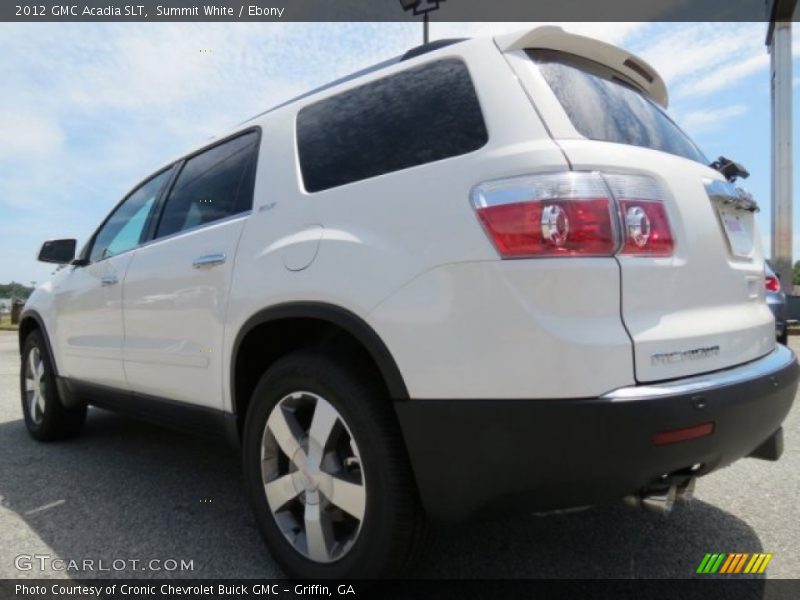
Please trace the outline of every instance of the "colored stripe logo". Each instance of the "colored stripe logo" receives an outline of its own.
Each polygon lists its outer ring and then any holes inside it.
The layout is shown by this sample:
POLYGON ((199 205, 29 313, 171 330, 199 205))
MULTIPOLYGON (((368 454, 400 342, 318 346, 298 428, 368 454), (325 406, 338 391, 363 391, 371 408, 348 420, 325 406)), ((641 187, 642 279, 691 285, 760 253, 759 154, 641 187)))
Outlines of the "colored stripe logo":
POLYGON ((706 553, 696 571, 697 574, 759 574, 764 573, 773 556, 772 553, 706 553))

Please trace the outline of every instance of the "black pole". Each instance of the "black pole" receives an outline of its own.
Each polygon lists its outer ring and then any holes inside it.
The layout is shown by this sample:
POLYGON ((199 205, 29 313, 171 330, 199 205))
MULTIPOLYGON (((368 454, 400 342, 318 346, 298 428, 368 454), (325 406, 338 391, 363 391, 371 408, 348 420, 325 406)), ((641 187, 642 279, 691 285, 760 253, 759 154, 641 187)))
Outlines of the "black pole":
POLYGON ((429 11, 425 11, 423 14, 423 43, 426 44, 429 42, 429 11))

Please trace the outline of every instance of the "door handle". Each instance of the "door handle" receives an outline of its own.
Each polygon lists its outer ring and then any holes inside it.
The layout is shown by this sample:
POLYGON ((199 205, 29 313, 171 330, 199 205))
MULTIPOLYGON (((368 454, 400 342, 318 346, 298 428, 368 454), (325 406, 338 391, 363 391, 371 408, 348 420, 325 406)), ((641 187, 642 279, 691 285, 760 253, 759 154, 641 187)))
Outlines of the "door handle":
POLYGON ((116 275, 108 275, 101 278, 101 285, 104 287, 112 286, 118 283, 118 279, 116 275))
POLYGON ((217 253, 215 254, 210 254, 201 256, 194 259, 193 266, 195 269, 208 268, 226 263, 226 255, 222 253, 217 253))

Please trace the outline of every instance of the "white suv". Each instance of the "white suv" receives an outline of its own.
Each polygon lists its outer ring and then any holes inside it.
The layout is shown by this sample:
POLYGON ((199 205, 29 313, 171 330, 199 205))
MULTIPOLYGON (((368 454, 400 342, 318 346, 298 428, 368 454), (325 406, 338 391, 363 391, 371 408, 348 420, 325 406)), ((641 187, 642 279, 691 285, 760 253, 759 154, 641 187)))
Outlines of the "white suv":
POLYGON ((667 93, 661 77, 642 60, 618 48, 548 26, 513 36, 436 42, 258 115, 222 138, 161 168, 126 195, 75 258, 75 240, 47 242, 39 258, 65 266, 27 302, 20 330, 22 406, 32 436, 45 441, 77 432, 89 403, 241 440, 246 483, 262 533, 279 564, 292 576, 365 577, 396 574, 408 565, 428 519, 461 519, 478 512, 515 506, 541 511, 633 498, 637 503, 668 508, 676 496, 688 497, 695 478, 747 455, 776 460, 782 451, 781 424, 794 399, 799 368, 791 351, 775 344, 773 319, 764 297, 764 266, 751 198, 730 183, 738 169, 713 169, 697 147, 666 115, 667 93))

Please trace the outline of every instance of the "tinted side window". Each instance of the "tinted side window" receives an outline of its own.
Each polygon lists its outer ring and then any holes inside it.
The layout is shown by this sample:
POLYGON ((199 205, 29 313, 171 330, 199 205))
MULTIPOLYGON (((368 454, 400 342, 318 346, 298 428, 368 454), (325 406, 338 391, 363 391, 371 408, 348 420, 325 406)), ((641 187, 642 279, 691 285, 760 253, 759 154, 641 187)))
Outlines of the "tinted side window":
POLYGON ((159 193, 169 179, 172 169, 168 169, 143 184, 126 198, 114 211, 98 232, 94 240, 89 258, 92 263, 131 249, 139 244, 159 193))
POLYGON ((155 237, 161 237, 219 220, 251 209, 258 143, 258 133, 250 132, 209 149, 188 159, 184 165, 167 199, 155 237))
POLYGON ((466 65, 458 59, 448 59, 420 66, 367 84, 307 106, 299 111, 297 119, 297 140, 299 158, 306 191, 316 192, 356 181, 474 151, 487 143, 488 136, 476 93, 466 65))

